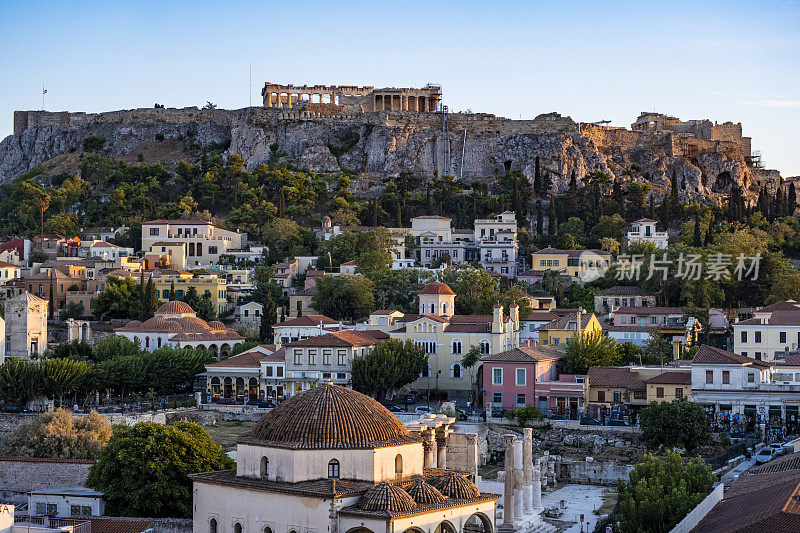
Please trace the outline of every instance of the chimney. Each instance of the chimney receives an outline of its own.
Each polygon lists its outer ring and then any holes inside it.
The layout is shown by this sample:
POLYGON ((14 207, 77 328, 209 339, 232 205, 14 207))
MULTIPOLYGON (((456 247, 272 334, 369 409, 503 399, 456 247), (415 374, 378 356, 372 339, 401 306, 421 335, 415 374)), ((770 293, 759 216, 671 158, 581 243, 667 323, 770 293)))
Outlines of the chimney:
POLYGON ((510 320, 515 331, 519 329, 519 323, 520 319, 519 314, 519 307, 516 303, 512 303, 509 307, 510 316, 510 320))
POLYGON ((504 325, 503 320, 503 308, 501 304, 497 304, 493 306, 493 316, 491 330, 492 333, 495 334, 503 333, 504 329, 503 328, 504 325))

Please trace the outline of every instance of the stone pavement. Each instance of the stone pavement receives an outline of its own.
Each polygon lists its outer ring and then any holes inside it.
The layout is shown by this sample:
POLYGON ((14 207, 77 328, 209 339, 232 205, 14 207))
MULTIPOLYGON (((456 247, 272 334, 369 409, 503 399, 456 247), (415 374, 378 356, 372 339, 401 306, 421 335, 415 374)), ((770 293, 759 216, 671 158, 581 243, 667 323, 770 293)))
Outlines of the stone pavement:
POLYGON ((603 494, 614 489, 599 486, 570 484, 542 496, 542 504, 545 509, 559 504, 561 500, 565 500, 566 504, 563 515, 559 519, 545 518, 549 522, 557 526, 559 532, 566 533, 576 533, 593 531, 596 524, 603 517, 596 515, 593 511, 600 508, 603 504, 603 494), (580 514, 584 514, 584 521, 581 525, 580 514))

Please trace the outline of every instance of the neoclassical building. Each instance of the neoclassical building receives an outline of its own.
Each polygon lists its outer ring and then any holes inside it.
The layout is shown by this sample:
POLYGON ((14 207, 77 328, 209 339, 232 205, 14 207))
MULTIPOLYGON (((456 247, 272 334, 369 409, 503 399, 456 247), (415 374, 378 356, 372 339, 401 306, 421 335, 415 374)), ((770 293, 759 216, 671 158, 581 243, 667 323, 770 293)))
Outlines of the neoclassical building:
POLYGON ((201 473, 189 476, 193 481, 193 533, 494 533, 497 494, 480 493, 467 472, 449 469, 437 460, 437 445, 430 446, 423 431, 412 433, 390 412, 373 398, 329 382, 297 395, 277 407, 259 421, 250 433, 238 438, 236 470, 201 473))
POLYGON ((116 334, 139 342, 143 349, 150 351, 163 347, 181 348, 190 347, 204 347, 214 354, 218 359, 227 357, 234 346, 244 342, 244 338, 236 332, 226 327, 222 322, 216 321, 207 322, 197 317, 195 312, 188 304, 178 301, 171 301, 162 305, 155 313, 153 317, 143 322, 136 320, 130 321, 123 327, 116 330, 116 334))
MULTIPOLYGON (((509 316, 505 316, 502 305, 495 305, 491 315, 454 315, 456 293, 445 283, 436 282, 427 285, 418 293, 419 314, 407 314, 394 310, 379 310, 373 313, 364 328, 385 330, 392 339, 410 340, 424 349, 429 356, 429 366, 423 373, 421 378, 413 383, 414 387, 424 389, 429 387, 450 390, 469 390, 471 386, 469 372, 461 366, 461 361, 471 346, 478 346, 482 355, 499 353, 519 346, 520 324, 518 306, 513 303, 509 308, 509 316)), ((475 368, 474 375, 479 375, 479 368, 475 368)))

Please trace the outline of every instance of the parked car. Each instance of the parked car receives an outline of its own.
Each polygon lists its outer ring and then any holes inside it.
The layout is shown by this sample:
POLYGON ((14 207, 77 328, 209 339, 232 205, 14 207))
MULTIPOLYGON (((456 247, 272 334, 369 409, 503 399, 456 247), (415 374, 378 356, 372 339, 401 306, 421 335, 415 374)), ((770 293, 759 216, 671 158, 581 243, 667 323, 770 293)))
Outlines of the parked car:
POLYGON ((581 417, 580 420, 580 424, 583 425, 598 425, 596 426, 602 425, 600 421, 598 419, 590 417, 581 417))
POLYGON ((558 420, 556 421, 564 420, 568 420, 568 417, 567 417, 563 415, 555 414, 553 414, 548 417, 551 420, 558 420))
POLYGON ((260 399, 252 399, 247 401, 246 405, 250 406, 254 406, 258 408, 274 408, 275 404, 271 402, 260 399))
POLYGON ((433 413, 432 409, 428 406, 424 405, 416 407, 414 412, 420 414, 424 414, 433 413))
POLYGON ((612 419, 608 421, 608 426, 619 426, 626 427, 631 425, 628 421, 620 419, 612 419))
POLYGON ((416 403, 417 399, 416 395, 414 394, 407 394, 406 396, 405 394, 404 402, 407 404, 412 404, 416 403))
POLYGON ((757 464, 761 464, 771 461, 775 456, 775 449, 769 446, 765 446, 759 450, 756 454, 755 459, 757 464))
POLYGON ((234 400, 235 399, 229 398, 218 398, 215 403, 219 405, 236 405, 239 403, 234 400))
POLYGON ((767 447, 771 448, 774 450, 774 454, 772 454, 776 457, 783 454, 784 452, 782 443, 772 443, 767 445, 767 447))
POLYGON ((392 412, 405 412, 405 409, 402 407, 398 405, 390 405, 386 407, 392 412))
POLYGON ((10 405, 4 405, 2 408, 2 412, 5 413, 29 413, 30 411, 29 410, 19 406, 8 404, 10 405))

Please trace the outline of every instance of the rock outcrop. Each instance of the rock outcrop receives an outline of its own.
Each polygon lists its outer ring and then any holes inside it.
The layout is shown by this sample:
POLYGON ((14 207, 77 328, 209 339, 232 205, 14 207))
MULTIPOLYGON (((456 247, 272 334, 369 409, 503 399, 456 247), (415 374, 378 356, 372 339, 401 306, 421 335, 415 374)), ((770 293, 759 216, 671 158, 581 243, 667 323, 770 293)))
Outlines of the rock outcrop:
POLYGON ((394 112, 324 115, 297 110, 254 108, 228 110, 142 109, 93 114, 69 113, 19 112, 15 113, 15 134, 0 142, 0 182, 6 182, 59 155, 82 151, 84 138, 98 135, 106 140, 101 154, 122 159, 145 152, 145 157, 157 138, 196 147, 207 145, 228 146, 227 154, 240 154, 249 169, 283 156, 295 166, 317 172, 351 171, 367 180, 398 176, 404 172, 422 176, 450 173, 469 181, 491 181, 508 170, 519 170, 532 180, 537 157, 542 170, 550 175, 555 192, 566 191, 573 171, 579 181, 595 169, 650 184, 658 197, 668 190, 672 175, 676 176, 683 197, 701 196, 722 199, 734 183, 746 190, 755 180, 743 158, 722 150, 682 155, 672 135, 601 129, 592 125, 578 124, 553 112, 530 121, 515 121, 482 114, 450 114, 447 133, 443 132, 441 115, 394 112))

